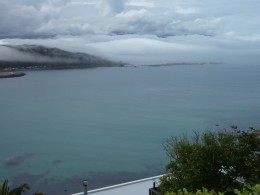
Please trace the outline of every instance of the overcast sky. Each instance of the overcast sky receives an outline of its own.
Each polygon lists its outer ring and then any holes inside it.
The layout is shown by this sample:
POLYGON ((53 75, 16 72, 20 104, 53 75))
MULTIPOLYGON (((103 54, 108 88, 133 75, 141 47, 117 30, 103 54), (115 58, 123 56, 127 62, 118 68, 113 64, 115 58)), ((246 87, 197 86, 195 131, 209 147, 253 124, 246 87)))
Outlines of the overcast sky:
POLYGON ((190 61, 206 62, 210 61, 227 62, 236 60, 260 62, 260 0, 254 0, 132 0, 0 0, 0 44, 42 44, 47 46, 58 47, 73 51, 81 51, 103 56, 112 59, 138 64, 148 64, 190 61))

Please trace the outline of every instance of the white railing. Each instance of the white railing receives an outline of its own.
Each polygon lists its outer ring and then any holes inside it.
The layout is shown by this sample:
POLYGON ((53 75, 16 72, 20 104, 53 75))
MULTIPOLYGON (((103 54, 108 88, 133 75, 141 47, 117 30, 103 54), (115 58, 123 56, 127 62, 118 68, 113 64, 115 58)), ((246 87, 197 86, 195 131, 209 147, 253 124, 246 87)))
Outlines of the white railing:
MULTIPOLYGON (((133 181, 120 184, 106 187, 93 190, 88 191, 87 194, 91 194, 100 192, 113 189, 118 188, 125 187, 131 185, 133 185, 148 181, 153 180, 157 180, 163 176, 164 175, 158 175, 160 176, 156 176, 142 179, 133 181)), ((71 194, 74 195, 84 195, 84 192, 79 192, 81 193, 71 194)), ((150 189, 147 189, 147 194, 149 190, 150 189)))

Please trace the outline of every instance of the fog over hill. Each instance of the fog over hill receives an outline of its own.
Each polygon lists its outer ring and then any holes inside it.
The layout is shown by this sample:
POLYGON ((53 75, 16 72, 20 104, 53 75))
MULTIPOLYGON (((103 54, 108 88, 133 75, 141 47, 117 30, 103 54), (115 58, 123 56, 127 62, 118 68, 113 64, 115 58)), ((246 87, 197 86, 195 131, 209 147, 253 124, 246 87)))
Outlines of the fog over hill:
MULTIPOLYGON (((240 63, 247 64, 260 64, 260 9, 260 0, 254 0, 247 1, 241 0, 209 0, 205 1, 197 0, 165 0, 161 1, 155 0, 77 0, 12 0, 10 1, 0 1, 0 57, 11 59, 19 58, 31 59, 35 57, 23 53, 22 58, 19 50, 11 48, 2 52, 1 45, 41 45, 52 48, 59 48, 67 51, 87 53, 96 56, 115 61, 122 61, 133 65, 174 63, 185 62, 195 63, 208 62, 240 63)), ((46 60, 45 56, 37 55, 37 60, 46 60)))
POLYGON ((121 66, 124 64, 117 62, 115 62, 101 58, 96 56, 78 52, 71 52, 56 48, 47 47, 39 45, 0 45, 0 69, 55 69, 78 68, 101 67, 121 66))

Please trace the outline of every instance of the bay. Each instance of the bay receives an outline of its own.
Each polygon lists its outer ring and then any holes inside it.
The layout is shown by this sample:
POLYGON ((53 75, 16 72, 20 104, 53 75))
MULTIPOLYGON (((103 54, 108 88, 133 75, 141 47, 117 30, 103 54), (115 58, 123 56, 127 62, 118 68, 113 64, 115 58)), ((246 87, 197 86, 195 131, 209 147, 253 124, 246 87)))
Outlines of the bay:
POLYGON ((13 184, 28 182, 34 190, 38 190, 52 194, 66 194, 81 191, 81 180, 87 178, 91 184, 91 188, 101 187, 133 179, 137 179, 163 173, 167 159, 161 143, 171 136, 189 134, 194 130, 222 129, 234 124, 242 128, 255 127, 260 127, 260 79, 259 75, 260 66, 252 64, 219 64, 215 65, 166 66, 154 67, 101 68, 70 70, 44 71, 28 71, 24 77, 0 80, 0 152, 1 156, 0 169, 1 177, 9 179, 13 184))

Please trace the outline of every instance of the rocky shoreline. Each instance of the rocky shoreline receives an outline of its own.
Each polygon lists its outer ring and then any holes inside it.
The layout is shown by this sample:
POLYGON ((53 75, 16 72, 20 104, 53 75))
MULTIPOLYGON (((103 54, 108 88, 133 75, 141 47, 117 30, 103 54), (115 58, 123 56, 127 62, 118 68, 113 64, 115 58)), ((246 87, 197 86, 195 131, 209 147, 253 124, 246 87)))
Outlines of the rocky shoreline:
POLYGON ((20 72, 10 71, 8 72, 0 72, 0 78, 8 78, 17 77, 21 77, 27 75, 23 72, 20 72))

